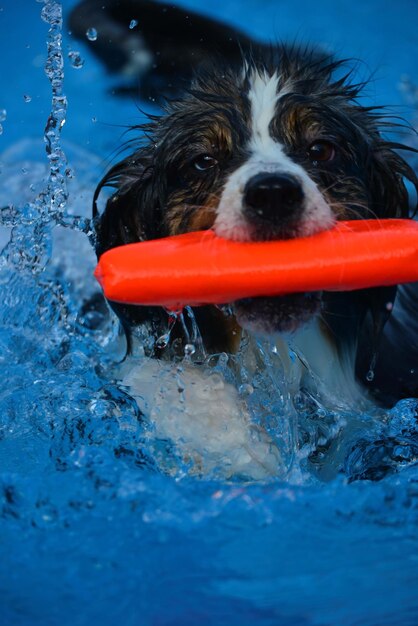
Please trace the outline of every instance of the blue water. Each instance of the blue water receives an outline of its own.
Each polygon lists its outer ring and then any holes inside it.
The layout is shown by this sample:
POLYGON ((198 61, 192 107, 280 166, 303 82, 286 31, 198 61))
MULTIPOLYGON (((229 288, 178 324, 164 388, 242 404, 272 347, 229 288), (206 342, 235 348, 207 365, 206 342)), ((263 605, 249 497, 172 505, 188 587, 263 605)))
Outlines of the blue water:
MULTIPOLYGON (((133 101, 115 100, 106 93, 113 83, 83 46, 64 36, 63 51, 79 50, 85 62, 82 69, 65 66, 65 89, 70 104, 61 139, 72 172, 68 180, 69 199, 61 220, 72 227, 55 226, 44 206, 33 204, 38 193, 48 188, 48 166, 42 135, 51 106, 50 85, 44 73, 48 26, 40 18, 40 2, 0 0, 0 108, 7 111, 0 137, 0 207, 16 206, 2 211, 1 246, 6 245, 14 225, 12 244, 0 255, 0 364, 3 383, 0 393, 0 624, 6 626, 121 624, 129 626, 246 625, 274 626, 377 625, 416 626, 418 622, 418 402, 407 399, 378 419, 373 415, 328 414, 301 397, 296 409, 309 435, 309 423, 322 419, 326 437, 343 419, 356 418, 358 426, 342 454, 341 472, 325 483, 298 453, 288 478, 261 483, 228 482, 212 476, 192 477, 181 459, 174 458, 171 476, 162 472, 149 442, 149 429, 134 400, 115 378, 115 364, 120 354, 117 323, 109 314, 91 311, 84 305, 97 290, 92 275, 95 260, 87 235, 88 223, 72 216, 88 216, 93 187, 108 165, 123 130, 118 125, 137 123, 140 116, 133 101)), ((403 115, 414 121, 411 90, 399 89, 402 76, 416 81, 418 42, 416 2, 295 2, 239 2, 213 0, 210 7, 200 1, 180 3, 233 22, 259 38, 286 36, 311 39, 337 49, 340 54, 361 57, 378 74, 368 92, 369 99, 400 106, 403 115)), ((256 385, 256 405, 267 404, 275 383, 267 376, 256 385)), ((64 2, 64 13, 75 3, 64 2)))

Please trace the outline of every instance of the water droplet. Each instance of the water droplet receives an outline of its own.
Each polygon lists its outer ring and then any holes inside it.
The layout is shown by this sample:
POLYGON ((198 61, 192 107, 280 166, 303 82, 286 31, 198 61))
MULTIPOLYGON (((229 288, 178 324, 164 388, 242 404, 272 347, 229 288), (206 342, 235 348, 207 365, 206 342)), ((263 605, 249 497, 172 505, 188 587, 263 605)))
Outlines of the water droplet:
POLYGON ((156 344, 157 349, 163 349, 167 346, 169 342, 170 336, 169 334, 164 334, 157 339, 156 344))
POLYGON ((5 121, 7 117, 7 113, 6 109, 0 109, 0 122, 1 122, 5 121))
POLYGON ((97 118, 96 117, 92 117, 92 122, 95 123, 97 122, 97 118))
POLYGON ((70 63, 73 68, 78 69, 82 68, 84 65, 84 60, 81 56, 79 52, 80 51, 69 51, 68 56, 70 63))
POLYGON ((374 379, 374 375, 375 377, 374 371, 371 369, 367 372, 366 379, 368 382, 372 382, 374 379))
POLYGON ((22 174, 27 174, 28 170, 26 168, 22 167, 21 170, 22 174))
POLYGON ((392 311, 393 309, 393 302, 387 302, 386 305, 386 310, 388 311, 392 311))
POLYGON ((27 103, 31 102, 32 98, 30 95, 25 94, 23 97, 24 101, 27 103))
POLYGON ((3 133, 3 127, 0 123, 0 135, 4 134, 3 133))
POLYGON ((138 25, 138 21, 134 19, 132 19, 129 25, 130 30, 131 29, 133 29, 138 25))
POLYGON ((194 345, 189 343, 187 343, 184 348, 184 352, 185 356, 192 356, 196 351, 196 349, 194 345))
POLYGON ((254 388, 251 384, 247 383, 243 383, 239 388, 239 393, 245 395, 250 395, 254 392, 254 388))
POLYGON ((97 30, 95 28, 91 27, 89 28, 88 28, 86 32, 86 36, 89 41, 96 41, 98 36, 97 30))

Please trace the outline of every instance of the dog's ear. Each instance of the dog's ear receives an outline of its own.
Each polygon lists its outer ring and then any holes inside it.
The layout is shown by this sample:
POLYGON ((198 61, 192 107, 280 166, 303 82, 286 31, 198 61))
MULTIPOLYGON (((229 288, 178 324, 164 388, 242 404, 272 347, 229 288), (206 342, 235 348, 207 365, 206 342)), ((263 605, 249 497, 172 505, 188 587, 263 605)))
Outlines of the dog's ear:
POLYGON ((407 218, 411 212, 408 192, 405 183, 405 179, 413 185, 418 198, 418 178, 411 166, 395 150, 413 150, 401 144, 385 141, 381 138, 372 149, 368 165, 368 187, 373 215, 378 218, 407 218))
POLYGON ((153 148, 147 146, 114 166, 106 175, 99 184, 96 190, 93 202, 93 217, 96 235, 95 244, 98 258, 107 250, 117 246, 162 236, 161 201, 163 190, 155 183, 153 157, 153 148), (103 214, 99 214, 97 207, 97 199, 103 187, 113 187, 117 190, 108 200, 103 214))
MULTIPOLYGON (((162 222, 161 216, 162 198, 161 184, 156 184, 154 157, 154 150, 151 144, 143 148, 114 166, 99 183, 94 196, 93 205, 93 218, 95 233, 94 243, 98 258, 109 249, 119 246, 161 236, 162 222), (97 200, 103 187, 114 187, 117 191, 108 199, 104 211, 100 214, 97 207, 97 200)), ((131 329, 145 323, 150 324, 151 332, 157 338, 167 327, 167 314, 162 308, 152 307, 142 307, 108 302, 118 316, 125 331, 127 340, 127 352, 130 353, 132 348, 132 338, 131 329)))
MULTIPOLYGON (((373 216, 379 218, 409 218, 415 209, 411 207, 410 196, 404 181, 408 181, 414 188, 418 199, 418 179, 414 171, 407 161, 398 154, 397 150, 413 150, 401 144, 385 141, 380 136, 371 152, 367 170, 368 178, 367 184, 370 196, 370 207, 373 212, 373 216)), ((369 372, 374 371, 376 363, 380 358, 381 342, 386 324, 390 318, 397 291, 397 287, 378 287, 360 292, 365 318, 358 346, 356 370, 358 377, 370 388, 374 386, 374 378, 369 379, 369 372)))

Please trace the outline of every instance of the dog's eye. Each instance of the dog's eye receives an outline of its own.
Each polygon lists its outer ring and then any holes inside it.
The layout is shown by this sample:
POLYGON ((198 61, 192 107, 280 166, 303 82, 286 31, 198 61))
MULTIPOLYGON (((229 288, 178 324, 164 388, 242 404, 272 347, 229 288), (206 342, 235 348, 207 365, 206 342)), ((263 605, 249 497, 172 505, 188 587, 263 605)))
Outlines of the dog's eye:
POLYGON ((334 145, 330 142, 326 141, 317 141, 311 145, 308 149, 308 154, 310 159, 314 162, 321 162, 330 161, 334 159, 335 155, 335 149, 334 145))
POLYGON ((202 154, 204 155, 200 155, 193 160, 193 167, 197 170, 201 172, 208 170, 216 166, 218 162, 215 158, 206 154, 202 154))

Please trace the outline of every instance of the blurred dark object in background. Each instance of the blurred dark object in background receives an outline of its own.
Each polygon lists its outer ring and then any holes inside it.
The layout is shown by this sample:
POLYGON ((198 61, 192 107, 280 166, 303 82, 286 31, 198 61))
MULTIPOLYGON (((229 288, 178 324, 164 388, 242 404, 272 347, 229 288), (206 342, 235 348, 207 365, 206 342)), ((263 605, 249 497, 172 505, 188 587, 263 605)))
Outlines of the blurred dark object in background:
POLYGON ((241 62, 243 52, 257 54, 270 46, 255 41, 236 29, 207 17, 167 4, 157 3, 150 0, 83 0, 72 12, 69 19, 69 26, 73 36, 85 42, 91 50, 106 66, 109 72, 117 73, 127 79, 116 91, 120 94, 137 94, 143 99, 150 99, 159 102, 163 96, 174 96, 189 83, 193 69, 198 65, 216 58, 221 59, 230 65, 241 62), (85 34, 94 28, 92 38, 85 34))

